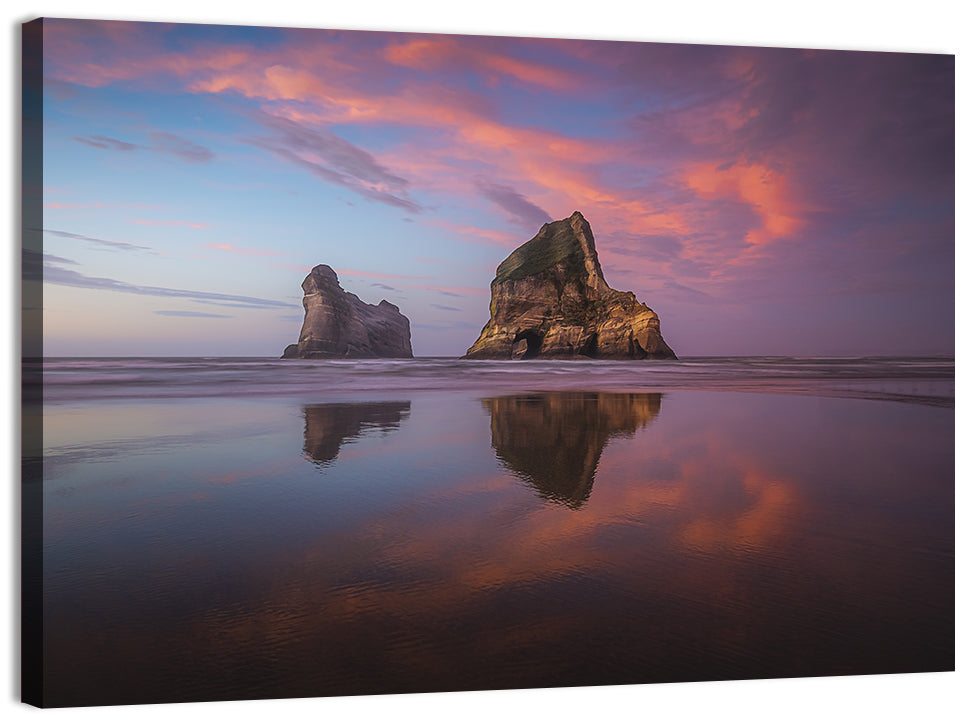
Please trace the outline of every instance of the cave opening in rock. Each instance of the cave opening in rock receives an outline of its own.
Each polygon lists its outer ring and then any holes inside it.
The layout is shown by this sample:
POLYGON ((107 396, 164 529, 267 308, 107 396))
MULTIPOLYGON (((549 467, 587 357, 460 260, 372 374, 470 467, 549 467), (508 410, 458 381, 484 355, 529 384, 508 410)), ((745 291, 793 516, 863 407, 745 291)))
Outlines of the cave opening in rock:
POLYGON ((591 358, 595 358, 598 351, 598 333, 592 333, 589 338, 580 350, 578 354, 591 358))
POLYGON ((543 339, 542 335, 532 330, 524 330, 518 332, 513 339, 513 345, 522 351, 520 356, 513 352, 513 357, 521 357, 521 359, 530 359, 538 357, 541 350, 543 339))

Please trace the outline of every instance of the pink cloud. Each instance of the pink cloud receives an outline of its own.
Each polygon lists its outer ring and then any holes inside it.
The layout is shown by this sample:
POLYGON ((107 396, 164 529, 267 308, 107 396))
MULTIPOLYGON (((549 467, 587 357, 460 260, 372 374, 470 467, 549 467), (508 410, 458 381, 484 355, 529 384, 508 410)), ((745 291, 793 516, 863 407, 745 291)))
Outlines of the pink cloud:
POLYGON ((425 220, 426 224, 440 228, 448 232, 458 235, 463 239, 472 242, 479 242, 491 245, 497 245, 502 247, 513 248, 520 244, 520 235, 489 228, 484 228, 466 224, 454 223, 437 217, 425 220))
MULTIPOLYGON (((416 186, 472 200, 482 195, 471 177, 481 175, 504 187, 525 191, 522 195, 554 217, 565 217, 578 208, 587 215, 603 239, 599 250, 605 257, 611 240, 627 250, 633 246, 619 240, 620 236, 672 236, 680 239, 681 257, 699 264, 715 264, 718 268, 732 262, 753 260, 742 248, 723 241, 707 243, 706 234, 720 235, 719 218, 693 202, 694 198, 714 196, 747 204, 764 218, 762 229, 747 240, 757 246, 796 229, 796 207, 789 201, 785 183, 778 178, 769 194, 766 175, 748 173, 730 178, 728 185, 694 187, 681 180, 674 196, 658 200, 642 197, 633 187, 602 180, 601 169, 621 159, 618 146, 608 141, 571 138, 556 132, 499 123, 472 104, 432 104, 431 99, 409 100, 404 92, 392 100, 369 97, 366 113, 336 113, 333 117, 346 118, 351 114, 359 122, 398 123, 434 129, 431 142, 402 146, 378 159, 396 175, 410 179, 416 186)), ((458 234, 461 238, 511 247, 536 231, 521 239, 501 231, 454 223, 446 227, 444 222, 433 218, 431 223, 458 234)), ((306 112, 305 106, 284 105, 280 112, 304 122, 325 122, 327 114, 345 104, 360 107, 357 91, 344 103, 337 94, 328 94, 323 113, 306 112)), ((644 267, 641 261, 623 258, 634 268, 644 267)), ((670 263, 660 264, 662 272, 670 273, 670 263)), ((647 262, 650 271, 655 269, 653 262, 647 262)))
POLYGON ((483 49, 468 39, 443 36, 428 36, 391 45, 385 51, 385 56, 391 63, 409 68, 432 71, 467 70, 480 75, 491 83, 500 78, 512 78, 525 84, 538 86, 555 90, 571 90, 577 83, 573 74, 545 64, 518 59, 507 54, 483 49))
POLYGON ((150 78, 161 79, 166 76, 184 78, 206 71, 223 71, 244 63, 252 54, 248 49, 237 47, 199 47, 190 52, 173 52, 165 50, 162 45, 164 30, 162 25, 111 21, 89 21, 49 20, 44 23, 45 70, 50 78, 89 87, 100 87, 114 82, 150 78))
POLYGON ((762 164, 736 164, 722 168, 712 163, 705 163, 690 168, 685 174, 686 184, 702 198, 732 198, 750 206, 760 219, 762 226, 748 230, 744 241, 750 246, 763 246, 794 233, 803 223, 799 216, 800 208, 789 196, 787 177, 762 164))
MULTIPOLYGON (((694 263, 714 263, 718 268, 735 261, 752 259, 752 252, 799 229, 798 207, 791 201, 786 179, 759 163, 716 171, 716 164, 694 162, 692 151, 676 158, 689 172, 671 180, 677 185, 674 196, 657 199, 639 193, 634 183, 603 175, 603 170, 626 162, 624 145, 607 138, 576 138, 554 130, 505 122, 488 99, 461 86, 426 85, 414 70, 472 72, 489 82, 511 81, 548 89, 573 89, 581 80, 571 73, 494 50, 489 43, 463 42, 442 36, 407 37, 375 53, 366 44, 317 41, 317 34, 293 35, 288 43, 269 48, 199 47, 174 56, 134 30, 127 35, 115 28, 112 37, 134 55, 125 68, 106 68, 95 62, 74 64, 104 80, 164 75, 175 79, 192 93, 235 94, 261 101, 265 117, 282 118, 309 132, 339 123, 404 127, 417 134, 368 159, 385 177, 425 191, 459 196, 475 206, 486 201, 475 178, 483 177, 487 186, 497 186, 557 219, 581 209, 601 237, 600 252, 609 261, 608 244, 628 252, 634 245, 621 237, 678 237, 680 257, 694 263), (745 230, 742 248, 722 238, 718 217, 694 200, 730 200, 750 208, 760 219, 759 227, 745 230), (321 66, 335 71, 318 72, 321 66)), ((695 108, 675 110, 668 125, 692 147, 705 146, 704 155, 759 115, 753 104, 740 95, 695 108)), ((470 241, 513 247, 520 239, 503 231, 433 219, 431 223, 470 241)), ((269 145, 279 156, 323 177, 348 172, 301 152, 269 145)), ((722 70, 727 77, 751 77, 755 66, 739 56, 722 70)), ((555 52, 580 53, 579 44, 552 45, 555 52)), ((519 222, 519 214, 496 204, 508 221, 519 222)), ((640 267, 640 261, 623 256, 620 267, 640 267)), ((369 193, 383 197, 380 185, 369 193)), ((648 264, 666 271, 670 264, 648 264)), ((397 188, 391 195, 407 200, 397 188)))
MULTIPOLYGON (((411 78, 399 87, 376 91, 354 81, 360 72, 374 78, 391 66, 382 56, 359 52, 340 43, 295 42, 267 50, 226 47, 202 47, 176 54, 161 50, 158 41, 136 24, 81 25, 74 23, 53 23, 50 35, 65 49, 52 54, 50 66, 53 75, 72 82, 95 84, 153 76, 173 78, 195 93, 235 93, 267 102, 267 112, 303 124, 322 126, 334 122, 391 124, 445 132, 433 134, 435 148, 420 151, 449 166, 482 161, 500 171, 487 178, 518 189, 519 182, 505 183, 502 178, 520 179, 545 208, 545 198, 560 194, 542 181, 543 174, 559 163, 559 158, 577 159, 577 167, 614 157, 614 150, 606 143, 576 139, 557 132, 506 124, 495 119, 495 110, 479 95, 463 90, 420 85, 411 78), (124 56, 122 68, 98 60, 97 39, 113 42, 116 51, 108 57, 124 56), (334 63, 340 72, 320 74, 313 68, 334 63)), ((562 87, 573 80, 567 72, 471 45, 466 50, 449 38, 434 36, 401 43, 386 50, 387 57, 401 67, 416 67, 457 60, 465 67, 547 87, 562 87)), ((561 206, 585 205, 586 193, 569 193, 570 197, 555 204, 561 206)), ((478 188, 469 183, 458 189, 466 195, 478 195, 478 188)))

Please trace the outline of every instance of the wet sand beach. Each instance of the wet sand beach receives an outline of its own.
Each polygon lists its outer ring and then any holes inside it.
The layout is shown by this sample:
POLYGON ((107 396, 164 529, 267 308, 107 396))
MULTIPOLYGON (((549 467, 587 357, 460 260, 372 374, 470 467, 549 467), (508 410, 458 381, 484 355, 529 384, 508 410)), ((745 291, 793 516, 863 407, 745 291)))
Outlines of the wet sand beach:
POLYGON ((138 361, 54 361, 45 368, 42 471, 24 482, 43 498, 43 587, 45 690, 52 706, 934 671, 954 668, 953 361, 758 362, 756 371, 718 360, 651 366, 644 384, 637 368, 563 365, 510 382, 487 364, 431 374, 420 368, 358 362, 347 371, 332 364, 146 359, 138 361))

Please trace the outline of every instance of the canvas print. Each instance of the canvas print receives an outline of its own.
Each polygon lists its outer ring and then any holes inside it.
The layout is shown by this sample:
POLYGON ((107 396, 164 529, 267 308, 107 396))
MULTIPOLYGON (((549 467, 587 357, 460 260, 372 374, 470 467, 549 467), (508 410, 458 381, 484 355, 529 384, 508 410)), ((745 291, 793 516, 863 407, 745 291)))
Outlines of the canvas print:
POLYGON ((952 671, 954 667, 954 56, 948 55, 55 19, 23 25, 23 241, 22 690, 25 703, 57 707, 952 671))

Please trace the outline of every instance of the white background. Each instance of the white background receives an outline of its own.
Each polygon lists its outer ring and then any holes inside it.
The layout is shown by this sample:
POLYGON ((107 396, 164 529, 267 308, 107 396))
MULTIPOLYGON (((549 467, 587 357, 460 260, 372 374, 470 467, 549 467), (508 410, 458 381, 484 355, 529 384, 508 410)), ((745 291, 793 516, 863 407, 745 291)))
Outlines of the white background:
MULTIPOLYGON (((5 511, 4 551, 0 556, 2 647, 0 651, 0 704, 17 718, 40 712, 19 704, 19 559, 19 273, 19 151, 20 23, 41 16, 460 33, 921 52, 960 54, 964 42, 961 3, 950 0, 920 0, 896 3, 879 0, 818 0, 784 3, 774 0, 698 0, 652 5, 636 0, 594 0, 574 3, 561 0, 488 0, 476 4, 448 0, 351 0, 343 2, 273 0, 253 6, 219 0, 168 0, 146 8, 115 0, 57 1, 30 4, 15 0, 6 6, 3 111, 6 170, 2 175, 6 221, 0 254, 5 274, 0 325, 2 388, 6 411, 0 415, 4 486, 0 499, 5 511)), ((619 717, 665 719, 916 719, 961 718, 964 702, 959 673, 909 675, 499 692, 54 710, 43 713, 59 719, 143 719, 228 714, 241 721, 266 717, 356 719, 431 719, 550 718, 554 721, 619 717)))

